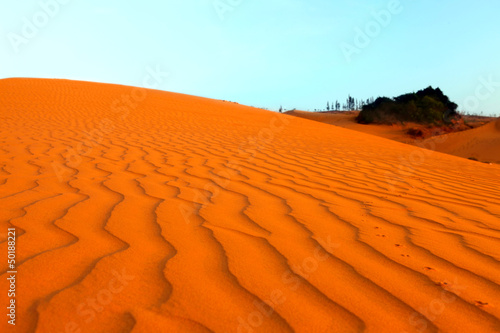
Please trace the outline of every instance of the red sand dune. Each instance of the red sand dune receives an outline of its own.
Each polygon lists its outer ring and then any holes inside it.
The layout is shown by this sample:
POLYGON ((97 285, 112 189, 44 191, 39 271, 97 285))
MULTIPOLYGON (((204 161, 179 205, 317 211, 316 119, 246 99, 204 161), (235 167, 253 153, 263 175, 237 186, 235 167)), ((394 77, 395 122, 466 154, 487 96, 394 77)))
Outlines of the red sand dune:
POLYGON ((356 118, 360 111, 325 112, 292 111, 290 111, 285 114, 337 126, 361 132, 378 136, 400 142, 407 143, 411 143, 412 139, 406 135, 403 126, 395 124, 393 125, 370 125, 360 124, 356 122, 356 118))
POLYGON ((500 163, 500 119, 479 127, 468 131, 453 133, 429 139, 435 143, 436 149, 438 151, 466 158, 474 158, 481 162, 500 163))
MULTIPOLYGON (((456 156, 467 158, 472 157, 482 162, 500 163, 500 119, 481 117, 480 118, 495 120, 473 129, 427 138, 422 143, 422 139, 413 139, 406 133, 409 128, 413 127, 412 123, 404 126, 398 125, 365 125, 357 123, 355 119, 358 114, 358 111, 333 113, 297 111, 286 112, 290 115, 350 129, 378 136, 400 142, 420 146, 424 146, 436 151, 456 156)), ((470 120, 474 127, 481 123, 481 119, 475 119, 471 116, 465 116, 466 120, 470 120)), ((416 128, 424 126, 416 124, 416 128)))
POLYGON ((0 204, 2 272, 0 283, 2 307, 7 313, 7 227, 17 228, 16 326, 14 331, 5 318, 0 322, 0 332, 437 332, 489 332, 500 331, 500 167, 429 151, 355 131, 226 102, 178 94, 120 86, 62 80, 0 79, 0 204))

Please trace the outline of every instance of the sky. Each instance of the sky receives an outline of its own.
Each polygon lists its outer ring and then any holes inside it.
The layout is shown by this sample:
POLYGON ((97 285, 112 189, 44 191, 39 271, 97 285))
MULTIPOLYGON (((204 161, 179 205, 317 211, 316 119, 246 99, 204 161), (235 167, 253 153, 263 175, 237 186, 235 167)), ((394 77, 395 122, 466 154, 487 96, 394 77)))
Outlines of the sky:
POLYGON ((426 0, 202 0, 125 1, 111 0, 26 0, 22 1, 0 0, 0 78, 17 77, 60 78, 121 84, 141 87, 152 70, 161 76, 157 89, 232 101, 247 105, 277 110, 280 106, 304 110, 325 109, 327 101, 344 101, 348 95, 364 99, 381 96, 392 97, 431 86, 438 87, 456 103, 461 111, 489 115, 500 115, 500 24, 498 19, 500 1, 426 0))

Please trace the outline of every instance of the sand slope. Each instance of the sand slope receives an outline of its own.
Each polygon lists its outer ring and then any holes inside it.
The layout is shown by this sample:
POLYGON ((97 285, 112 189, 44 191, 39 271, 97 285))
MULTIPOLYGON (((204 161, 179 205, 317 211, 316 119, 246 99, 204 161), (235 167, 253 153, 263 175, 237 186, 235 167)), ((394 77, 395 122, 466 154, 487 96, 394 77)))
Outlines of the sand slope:
MULTIPOLYGON (((408 144, 419 146, 424 146, 436 151, 456 156, 467 158, 472 157, 482 162, 500 163, 500 119, 481 117, 477 120, 472 116, 465 116, 465 120, 478 127, 473 129, 441 135, 424 139, 415 139, 406 134, 408 128, 415 127, 417 128, 425 126, 419 124, 393 125, 365 125, 357 123, 355 119, 358 115, 358 111, 353 111, 334 113, 316 112, 296 111, 290 111, 286 114, 294 116, 333 125, 366 133, 408 144), (481 118, 485 119, 485 125, 480 126, 477 124, 482 124, 481 118)), ((440 131, 437 129, 432 129, 430 135, 436 135, 433 131, 440 131)))
POLYGON ((356 118, 360 111, 346 111, 330 113, 331 112, 313 112, 293 110, 285 113, 292 116, 293 116, 337 126, 385 138, 404 143, 411 143, 412 139, 406 135, 403 126, 395 124, 393 125, 369 125, 357 123, 356 118))
POLYGON ((500 119, 479 127, 468 131, 453 133, 430 139, 435 145, 438 151, 466 158, 471 158, 471 157, 483 162, 500 163, 500 119))
MULTIPOLYGON (((60 80, 0 79, 0 220, 3 233, 10 225, 18 228, 17 332, 438 332, 491 332, 500 331, 500 167, 429 151, 358 132, 234 104, 178 94, 119 86, 60 80)), ((6 260, 2 260, 0 286, 3 309, 7 301, 6 260)), ((0 255, 7 255, 6 235, 2 233, 0 255)), ((4 318, 0 323, 0 332, 12 331, 4 318)))

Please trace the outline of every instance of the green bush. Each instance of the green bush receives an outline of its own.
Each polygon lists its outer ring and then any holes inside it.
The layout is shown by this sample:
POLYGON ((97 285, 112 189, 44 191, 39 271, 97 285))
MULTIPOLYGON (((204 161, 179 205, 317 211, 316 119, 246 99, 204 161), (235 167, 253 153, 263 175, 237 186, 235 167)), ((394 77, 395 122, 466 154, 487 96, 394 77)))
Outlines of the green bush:
POLYGON ((405 94, 394 98, 380 97, 376 99, 373 103, 365 105, 358 116, 357 122, 367 124, 373 123, 386 124, 391 124, 401 122, 412 122, 437 125, 440 124, 447 124, 451 123, 452 119, 460 117, 456 110, 458 106, 449 99, 439 88, 435 89, 429 87, 414 93, 405 94))

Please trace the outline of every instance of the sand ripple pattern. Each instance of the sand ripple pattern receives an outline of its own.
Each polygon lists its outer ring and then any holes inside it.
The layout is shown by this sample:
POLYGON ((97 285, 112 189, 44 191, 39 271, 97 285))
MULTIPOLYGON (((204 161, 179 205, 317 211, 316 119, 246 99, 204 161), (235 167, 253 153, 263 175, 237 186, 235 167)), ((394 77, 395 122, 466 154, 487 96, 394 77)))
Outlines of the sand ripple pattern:
MULTIPOLYGON (((423 150, 365 134, 231 103, 171 93, 119 86, 61 80, 11 79, 0 81, 0 254, 7 255, 6 229, 13 226, 18 230, 17 332, 493 332, 500 331, 500 168, 423 150)), ((1 259, 0 292, 5 300, 7 263, 1 259)), ((4 317, 0 324, 0 332, 10 332, 4 317)))

